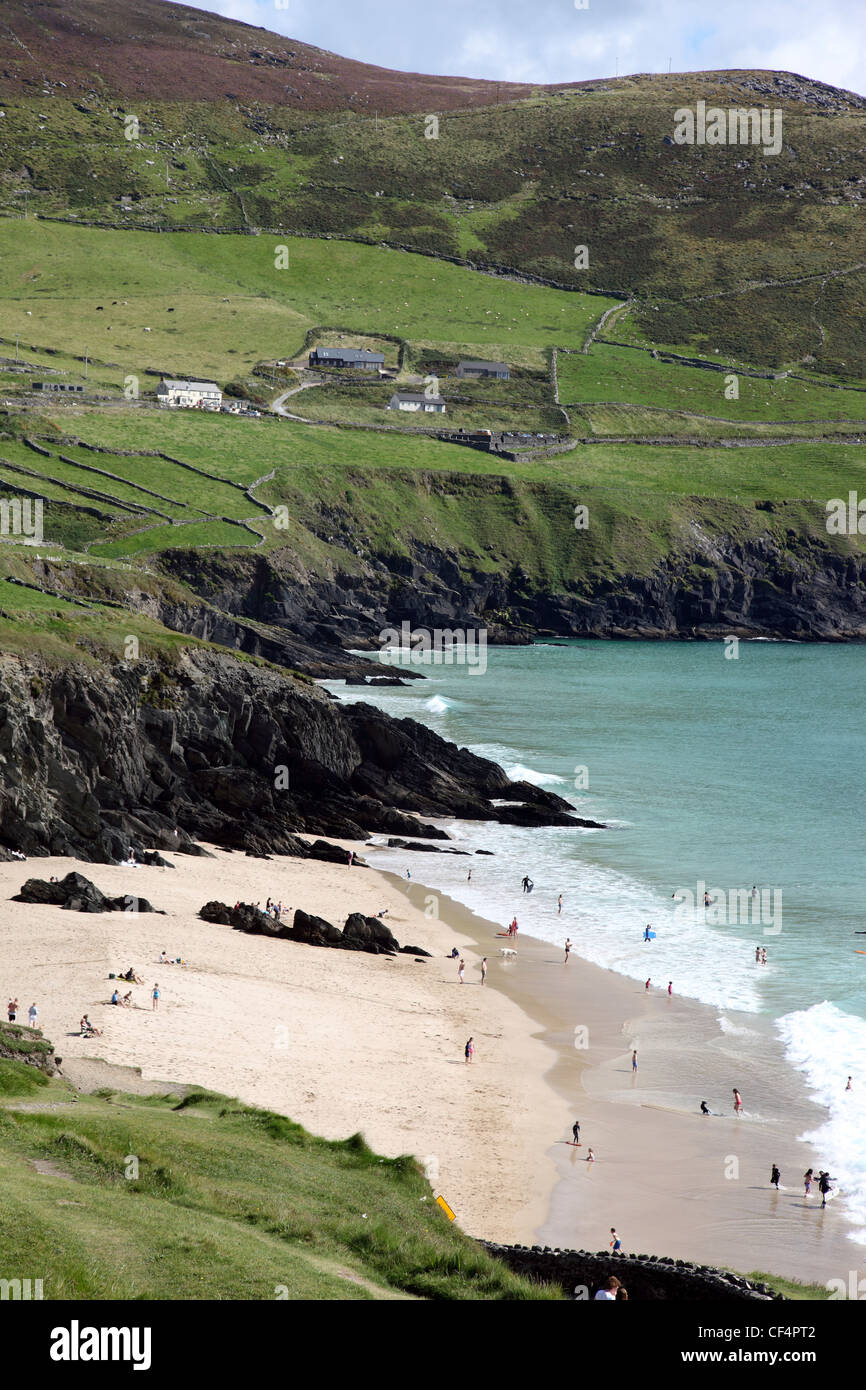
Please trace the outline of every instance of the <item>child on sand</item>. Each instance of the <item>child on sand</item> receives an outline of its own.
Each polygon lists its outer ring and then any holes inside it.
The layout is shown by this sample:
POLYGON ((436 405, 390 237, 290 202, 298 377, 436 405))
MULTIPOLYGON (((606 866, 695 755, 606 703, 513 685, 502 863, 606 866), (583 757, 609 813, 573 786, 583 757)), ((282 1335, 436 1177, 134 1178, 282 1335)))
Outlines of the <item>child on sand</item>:
POLYGON ((464 979, 465 963, 461 957, 459 961, 458 972, 458 977, 460 984, 464 983, 464 979))
POLYGON ((648 977, 645 983, 645 992, 649 992, 651 984, 651 978, 648 977))
POLYGON ((567 964, 568 962, 572 946, 570 939, 566 939, 564 948, 565 954, 564 959, 564 963, 567 964))
POLYGON ((481 978, 481 985, 484 986, 487 972, 487 958, 483 957, 480 966, 481 978))
POLYGON ((621 1240, 618 1235, 615 1228, 610 1228, 611 1241, 609 1242, 612 1253, 617 1254, 621 1254, 623 1249, 621 1240))
POLYGON ((32 1028, 37 1028, 37 1023, 38 1011, 35 1002, 30 1005, 28 1013, 29 1025, 32 1028))
POLYGON ((743 1103, 739 1091, 735 1088, 733 1088, 734 1108, 735 1114, 741 1112, 743 1103))
POLYGON ((586 1158, 586 1162, 590 1164, 594 1163, 595 1159, 594 1152, 590 1146, 586 1158))
POLYGON ((158 984, 155 984, 152 991, 152 1004, 153 1010, 157 1010, 159 1002, 159 988, 158 984))
POLYGON ((464 1051, 466 1064, 471 1064, 474 1052, 473 1038, 471 1036, 467 1042, 466 1042, 464 1051))

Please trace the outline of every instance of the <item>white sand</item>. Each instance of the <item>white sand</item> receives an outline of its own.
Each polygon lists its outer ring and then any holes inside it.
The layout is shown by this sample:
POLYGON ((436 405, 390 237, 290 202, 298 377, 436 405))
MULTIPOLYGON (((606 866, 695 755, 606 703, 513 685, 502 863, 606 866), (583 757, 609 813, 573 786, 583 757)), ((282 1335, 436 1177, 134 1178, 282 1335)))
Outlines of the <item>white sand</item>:
POLYGON ((374 871, 285 858, 262 861, 215 850, 211 859, 173 855, 174 869, 81 864, 65 858, 0 864, 0 927, 3 943, 0 989, 20 1000, 19 1023, 34 999, 39 1009, 39 1025, 64 1059, 95 1057, 140 1068, 145 1078, 197 1084, 286 1114, 324 1138, 342 1138, 360 1130, 374 1149, 391 1157, 408 1151, 429 1164, 434 1191, 443 1193, 465 1231, 494 1240, 531 1242, 545 1218, 556 1176, 549 1143, 571 1127, 566 1101, 544 1080, 557 1055, 538 1038, 540 1026, 492 985, 502 967, 491 939, 488 987, 480 988, 479 953, 466 937, 411 905, 399 886, 374 871), (258 901, 263 908, 268 896, 283 902, 285 921, 298 906, 341 927, 351 910, 372 915, 387 906, 387 923, 399 940, 433 952, 426 962, 317 948, 248 935, 200 920, 196 914, 205 901, 258 901), (62 877, 75 869, 111 897, 134 892, 168 913, 164 916, 136 913, 88 914, 8 902, 27 877, 62 877), (111 1007, 109 974, 133 965, 146 983, 133 988, 133 1008, 111 1007), (454 945, 465 946, 466 984, 457 983, 457 962, 444 958, 454 945), (87 1041, 76 1034, 85 1011, 104 1035, 87 1041), (161 949, 188 960, 187 967, 157 965, 161 949), (463 1046, 471 1034, 477 1048, 472 1066, 464 1064, 463 1046), (154 982, 160 985, 159 1010, 153 1012, 150 995, 154 982))

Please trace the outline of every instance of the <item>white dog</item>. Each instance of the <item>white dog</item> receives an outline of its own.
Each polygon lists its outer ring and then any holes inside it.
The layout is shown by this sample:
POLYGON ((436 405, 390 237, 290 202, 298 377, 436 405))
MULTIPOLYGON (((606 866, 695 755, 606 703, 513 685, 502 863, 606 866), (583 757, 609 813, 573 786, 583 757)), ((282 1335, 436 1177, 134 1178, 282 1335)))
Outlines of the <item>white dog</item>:
POLYGON ((516 959, 517 955, 517 951, 512 948, 500 948, 500 953, 503 959, 507 960, 512 959, 516 959))

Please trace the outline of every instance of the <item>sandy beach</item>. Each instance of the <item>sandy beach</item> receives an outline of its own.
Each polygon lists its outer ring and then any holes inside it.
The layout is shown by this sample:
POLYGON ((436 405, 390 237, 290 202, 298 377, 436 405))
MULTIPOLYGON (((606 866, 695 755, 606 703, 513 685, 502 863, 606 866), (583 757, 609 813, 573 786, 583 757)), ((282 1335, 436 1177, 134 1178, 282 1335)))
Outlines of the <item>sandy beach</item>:
POLYGON ((35 999, 40 1025, 74 1080, 76 1059, 99 1057, 113 1064, 139 1067, 146 1079, 192 1083, 285 1113, 319 1135, 336 1140, 361 1130, 372 1148, 390 1156, 411 1152, 426 1164, 435 1190, 447 1198, 464 1230, 493 1239, 530 1242, 546 1215, 557 1172, 544 1155, 548 1137, 565 1131, 567 1104, 543 1079, 557 1059, 537 1037, 538 1027, 517 1005, 490 986, 498 968, 492 957, 487 987, 480 987, 479 956, 463 934, 411 904, 402 886, 369 869, 284 858, 265 861, 212 849, 210 859, 174 855, 175 869, 95 865, 50 858, 0 865, 3 943, 2 989, 20 1000, 20 1022, 35 999), (198 909, 209 900, 261 902, 271 897, 290 909, 301 907, 340 926, 352 910, 372 915, 387 907, 387 922, 399 941, 431 951, 430 960, 335 951, 248 935, 198 919, 198 909), (168 915, 136 913, 86 914, 7 901, 28 877, 61 877, 76 869, 110 896, 135 893, 168 915), (142 976, 130 1009, 112 1008, 110 974, 131 966, 142 976), (76 1034, 83 1012, 104 1032, 102 1038, 84 1039, 76 1034), (466 980, 461 986, 450 950, 466 944, 466 980), (185 966, 158 966, 161 950, 190 962, 185 966), (476 1047, 471 1067, 464 1062, 464 1045, 471 1035, 476 1047), (153 983, 161 988, 158 1012, 151 1005, 153 983))
MULTIPOLYGON (((278 858, 265 861, 212 849, 210 858, 173 857, 175 869, 96 865, 52 858, 0 865, 4 951, 1 988, 20 1000, 22 1022, 32 1001, 70 1076, 88 1085, 87 1057, 139 1068, 146 1081, 193 1083, 283 1112, 325 1138, 341 1138, 360 1130, 373 1148, 387 1155, 411 1152, 421 1160, 467 1232, 491 1240, 603 1249, 614 1225, 628 1249, 822 1281, 859 1269, 863 1250, 849 1240, 839 1200, 820 1213, 820 1197, 805 1203, 800 1175, 823 1158, 796 1139, 822 1116, 776 1062, 777 1043, 750 1015, 740 1036, 721 1035, 713 1010, 641 986, 572 957, 567 967, 558 948, 520 936, 516 962, 501 960, 495 926, 414 880, 424 863, 412 864, 412 883, 370 869, 278 858), (264 902, 268 896, 341 925, 350 911, 388 911, 387 922, 398 939, 432 952, 429 961, 332 951, 244 934, 199 920, 197 912, 207 900, 264 902), (111 895, 135 893, 167 913, 84 914, 8 901, 27 877, 61 877, 75 868, 111 895), (129 1010, 111 1007, 109 974, 133 966, 142 977, 129 1010), (81 1039, 77 1023, 84 1012, 104 1031, 100 1039, 81 1039), (456 944, 467 963, 462 986, 449 953, 456 944), (575 1117, 581 1121, 584 1148, 567 1146, 575 1117), (782 1169, 782 1192, 768 1187, 772 1162, 782 1169), (158 966, 160 951, 186 959, 186 965, 158 966), (744 1113, 733 1117, 732 1086, 743 1093, 744 1113), (476 1050, 472 1066, 464 1064, 463 1046, 471 1034, 476 1050), (489 957, 487 986, 480 984, 481 955, 489 957), (159 1010, 151 1008, 153 983, 160 984, 159 1010), (699 1099, 708 1099, 713 1116, 698 1114, 699 1099), (631 1049, 638 1048, 638 1072, 631 1071, 631 1049)), ((375 864, 375 849, 354 846, 375 864)))

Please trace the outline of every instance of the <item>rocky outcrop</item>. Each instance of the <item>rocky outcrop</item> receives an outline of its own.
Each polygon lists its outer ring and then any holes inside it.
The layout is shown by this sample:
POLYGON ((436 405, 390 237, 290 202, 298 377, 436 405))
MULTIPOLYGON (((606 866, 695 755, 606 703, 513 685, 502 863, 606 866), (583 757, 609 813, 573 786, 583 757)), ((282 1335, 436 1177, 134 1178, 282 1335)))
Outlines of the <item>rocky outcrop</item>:
POLYGON ((202 907, 198 915, 205 921, 227 925, 250 934, 271 936, 314 946, 392 956, 403 952, 420 957, 429 957, 430 953, 421 948, 407 945, 401 948, 393 934, 381 919, 367 917, 359 913, 350 914, 342 931, 324 919, 299 909, 295 910, 292 924, 284 923, 248 904, 237 904, 234 908, 218 902, 209 902, 202 907))
POLYGON ((120 911, 132 911, 148 913, 160 912, 147 899, 130 894, 109 899, 87 878, 76 872, 70 872, 62 880, 55 882, 33 879, 27 880, 12 901, 27 903, 58 906, 66 910, 90 913, 102 913, 120 911))
MULTIPOLYGON (((173 664, 150 661, 56 668, 11 656, 0 657, 0 837, 6 847, 30 855, 71 855, 90 862, 119 862, 127 858, 129 845, 177 853, 202 852, 196 840, 210 841, 228 849, 340 860, 332 845, 309 846, 302 834, 365 840, 370 832, 447 839, 444 831, 424 822, 426 816, 506 820, 511 786, 499 766, 452 745, 410 719, 396 721, 364 703, 338 707, 314 684, 198 647, 182 653, 173 664)), ((519 789, 535 824, 561 823, 569 804, 533 788, 519 789)))
POLYGON ((53 1077, 61 1059, 55 1057, 53 1044, 42 1036, 41 1031, 13 1023, 0 1022, 0 1058, 29 1065, 53 1077))

